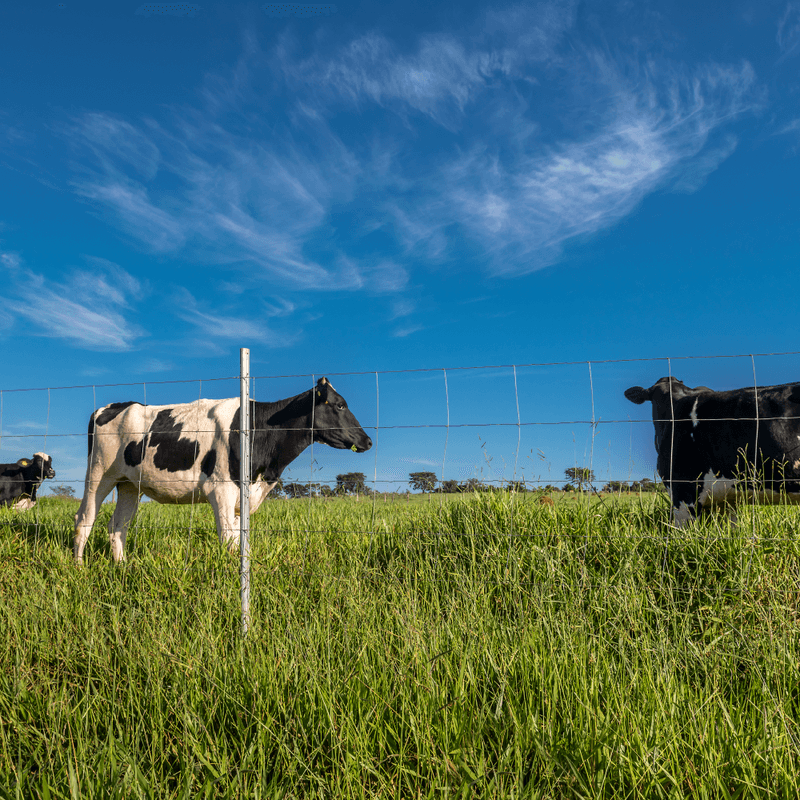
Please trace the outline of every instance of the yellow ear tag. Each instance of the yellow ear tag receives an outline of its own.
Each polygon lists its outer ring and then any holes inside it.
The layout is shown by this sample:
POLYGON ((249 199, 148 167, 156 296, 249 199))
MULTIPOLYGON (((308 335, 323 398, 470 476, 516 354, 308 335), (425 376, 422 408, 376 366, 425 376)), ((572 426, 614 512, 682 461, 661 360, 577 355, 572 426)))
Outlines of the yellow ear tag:
POLYGON ((22 466, 28 466, 30 463, 30 461, 26 459, 21 459, 20 462, 22 466))
POLYGON ((357 452, 357 448, 356 445, 352 445, 350 449, 354 452, 357 452))

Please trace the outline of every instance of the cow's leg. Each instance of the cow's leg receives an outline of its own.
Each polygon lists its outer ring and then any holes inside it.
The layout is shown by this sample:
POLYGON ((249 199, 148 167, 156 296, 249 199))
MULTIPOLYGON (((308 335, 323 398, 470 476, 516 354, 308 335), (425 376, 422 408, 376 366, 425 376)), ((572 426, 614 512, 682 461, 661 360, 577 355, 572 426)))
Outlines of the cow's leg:
MULTIPOLYGON (((275 486, 276 482, 267 483, 263 481, 258 481, 255 483, 251 484, 250 499, 250 515, 252 516, 258 509, 268 494, 275 486)), ((237 532, 240 531, 240 496, 237 491, 236 499, 234 523, 234 528, 237 532)))
POLYGON ((109 522, 109 531, 111 551, 114 561, 119 562, 125 560, 124 549, 128 527, 137 509, 139 501, 139 494, 138 489, 133 483, 123 482, 117 485, 118 495, 116 508, 109 522))
POLYGON ((688 504, 682 500, 677 507, 673 505, 673 523, 678 528, 682 528, 693 521, 695 520, 694 503, 688 504))
POLYGON ((82 564, 84 549, 99 509, 102 502, 115 485, 115 481, 106 475, 97 480, 87 478, 83 499, 76 517, 75 535, 73 548, 75 561, 82 564))
POLYGON ((251 515, 255 513, 269 493, 275 486, 277 482, 268 482, 261 480, 251 485, 250 500, 250 511, 251 515))
POLYGON ((230 551, 237 550, 239 541, 239 533, 238 518, 235 513, 235 508, 239 490, 234 484, 229 484, 222 486, 218 486, 208 497, 208 501, 212 507, 215 517, 220 542, 230 551))

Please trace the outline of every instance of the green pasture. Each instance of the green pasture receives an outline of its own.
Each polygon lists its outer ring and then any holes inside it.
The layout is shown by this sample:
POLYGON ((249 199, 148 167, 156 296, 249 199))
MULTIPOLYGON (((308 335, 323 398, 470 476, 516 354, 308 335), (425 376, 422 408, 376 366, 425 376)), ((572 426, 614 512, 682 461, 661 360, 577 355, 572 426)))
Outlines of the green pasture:
POLYGON ((679 531, 669 525, 666 505, 660 496, 557 499, 552 507, 531 496, 488 493, 455 497, 267 501, 253 518, 252 630, 245 641, 239 634, 238 560, 220 550, 210 509, 143 504, 133 524, 125 566, 111 564, 105 525, 114 506, 104 505, 81 568, 72 565, 70 547, 76 502, 44 499, 24 514, 0 508, 0 798, 480 798, 797 798, 800 790, 800 508, 740 508, 736 528, 721 514, 679 531))

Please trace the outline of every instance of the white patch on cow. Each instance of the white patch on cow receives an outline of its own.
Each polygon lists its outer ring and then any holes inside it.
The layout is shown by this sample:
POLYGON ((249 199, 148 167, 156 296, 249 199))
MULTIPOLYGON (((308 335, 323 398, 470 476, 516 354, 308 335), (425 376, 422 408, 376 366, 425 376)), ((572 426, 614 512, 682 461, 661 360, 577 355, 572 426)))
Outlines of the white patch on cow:
POLYGON ((699 423, 698 419, 697 414, 698 399, 696 398, 690 413, 690 417, 692 421, 693 427, 697 427, 699 423))
POLYGON ((26 498, 21 498, 12 506, 13 510, 20 512, 29 510, 33 509, 36 504, 30 497, 24 497, 26 498))
POLYGON ((736 491, 737 480, 717 476, 713 470, 709 470, 703 477, 703 487, 698 498, 698 504, 700 507, 728 502, 734 500, 736 491))
POLYGON ((685 503, 684 501, 681 501, 680 506, 673 510, 673 519, 675 526, 680 528, 692 521, 694 519, 693 508, 685 503))

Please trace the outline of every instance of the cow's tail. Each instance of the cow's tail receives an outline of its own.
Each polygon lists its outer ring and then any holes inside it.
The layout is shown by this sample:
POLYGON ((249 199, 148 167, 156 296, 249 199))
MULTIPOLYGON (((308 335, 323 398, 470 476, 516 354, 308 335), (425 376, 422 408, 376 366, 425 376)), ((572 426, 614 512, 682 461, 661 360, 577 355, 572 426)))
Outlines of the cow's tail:
POLYGON ((90 459, 93 451, 94 440, 95 426, 95 419, 98 411, 94 411, 91 415, 89 420, 88 429, 88 456, 90 459))

